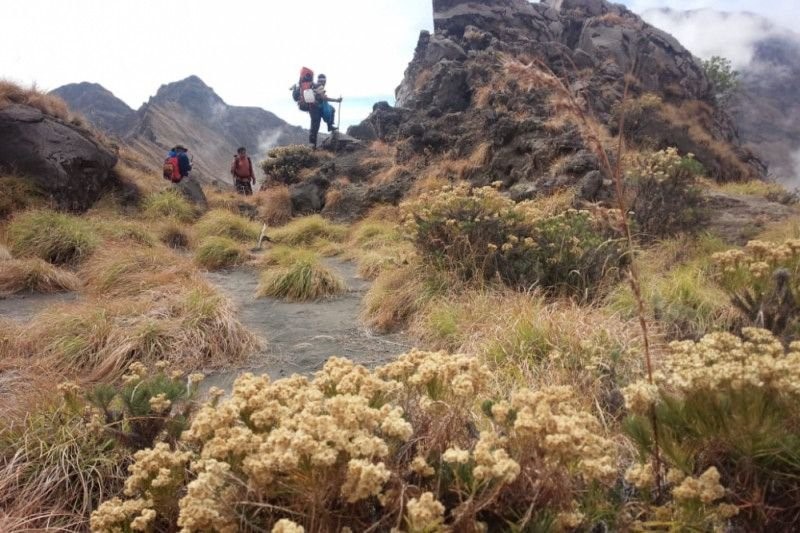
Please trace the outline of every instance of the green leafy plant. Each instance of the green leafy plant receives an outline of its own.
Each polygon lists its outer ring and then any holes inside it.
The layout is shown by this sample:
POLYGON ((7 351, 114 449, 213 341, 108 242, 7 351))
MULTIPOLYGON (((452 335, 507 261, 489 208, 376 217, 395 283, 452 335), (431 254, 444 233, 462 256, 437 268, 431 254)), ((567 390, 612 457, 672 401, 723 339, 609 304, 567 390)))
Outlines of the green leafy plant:
POLYGON ((269 181, 272 181, 287 185, 299 181, 301 171, 312 167, 318 163, 319 159, 318 155, 307 146, 299 145, 294 145, 290 146, 280 147, 270 150, 267 155, 269 157, 261 163, 261 167, 269 181))

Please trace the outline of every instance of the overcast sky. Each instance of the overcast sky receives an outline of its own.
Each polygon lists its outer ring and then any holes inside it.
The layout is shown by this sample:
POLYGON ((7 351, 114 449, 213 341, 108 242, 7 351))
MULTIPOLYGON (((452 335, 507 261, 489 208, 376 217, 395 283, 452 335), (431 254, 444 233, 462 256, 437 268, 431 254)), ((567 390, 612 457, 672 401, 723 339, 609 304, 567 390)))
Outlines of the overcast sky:
MULTIPOLYGON (((197 74, 229 104, 260 106, 274 112, 291 123, 305 125, 308 116, 299 112, 291 101, 288 87, 296 81, 300 66, 306 65, 328 76, 329 95, 344 95, 342 125, 358 122, 369 112, 374 101, 391 99, 415 48, 420 29, 432 29, 431 0, 292 0, 203 2, 186 0, 4 0, 0 2, 0 20, 4 21, 0 37, 0 76, 49 90, 68 82, 87 81, 98 82, 136 109, 163 84, 197 74)), ((663 6, 681 9, 708 7, 726 10, 750 10, 764 15, 787 27, 800 27, 800 0, 628 0, 624 2, 637 11, 663 6)))

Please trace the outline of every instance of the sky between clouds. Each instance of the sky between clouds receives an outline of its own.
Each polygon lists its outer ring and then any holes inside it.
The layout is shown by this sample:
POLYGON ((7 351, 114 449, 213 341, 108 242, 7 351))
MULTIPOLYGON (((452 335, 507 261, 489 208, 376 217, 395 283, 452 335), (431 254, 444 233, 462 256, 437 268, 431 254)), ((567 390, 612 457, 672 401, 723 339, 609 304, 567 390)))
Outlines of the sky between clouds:
MULTIPOLYGON (((163 84, 197 74, 230 105, 250 105, 266 108, 293 124, 305 125, 308 116, 296 110, 288 91, 303 64, 327 75, 330 96, 344 95, 342 125, 356 123, 368 114, 374 101, 391 100, 412 55, 421 29, 432 29, 431 0, 292 0, 204 2, 185 0, 22 0, 0 2, 0 18, 4 23, 0 38, 0 76, 27 84, 35 82, 43 89, 52 89, 66 83, 82 81, 98 82, 136 109, 163 84)), ((731 11, 750 10, 791 28, 800 27, 800 0, 626 0, 627 5, 638 12, 655 7, 690 9, 705 7, 731 11)), ((736 40, 736 29, 728 27, 733 47, 736 40)), ((698 38, 693 46, 700 47, 705 40, 698 38)), ((689 33, 684 39, 700 36, 689 33)))

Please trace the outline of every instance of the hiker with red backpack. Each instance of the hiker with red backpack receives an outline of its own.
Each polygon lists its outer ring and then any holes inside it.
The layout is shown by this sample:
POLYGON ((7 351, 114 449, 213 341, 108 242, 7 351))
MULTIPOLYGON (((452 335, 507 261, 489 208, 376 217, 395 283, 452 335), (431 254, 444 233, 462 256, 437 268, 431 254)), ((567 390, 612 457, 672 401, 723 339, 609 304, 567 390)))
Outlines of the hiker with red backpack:
POLYGON ((231 166, 231 173, 234 179, 234 184, 238 194, 248 196, 253 194, 252 187, 256 181, 251 159, 247 156, 245 147, 239 147, 236 155, 231 166))
POLYGON ((325 93, 324 87, 326 80, 324 75, 320 75, 323 83, 320 89, 319 83, 314 84, 313 71, 305 66, 301 70, 299 83, 295 85, 291 88, 294 100, 297 104, 299 109, 309 113, 311 120, 309 142, 313 149, 317 149, 317 140, 319 130, 323 116, 323 105, 326 104, 329 109, 325 108, 330 121, 326 120, 329 127, 329 131, 333 131, 333 108, 327 103, 332 101, 341 102, 341 98, 337 100, 328 98, 325 93))
POLYGON ((192 167, 191 162, 187 154, 187 149, 181 145, 178 145, 169 151, 163 165, 163 177, 173 183, 180 183, 182 179, 188 177, 192 167))

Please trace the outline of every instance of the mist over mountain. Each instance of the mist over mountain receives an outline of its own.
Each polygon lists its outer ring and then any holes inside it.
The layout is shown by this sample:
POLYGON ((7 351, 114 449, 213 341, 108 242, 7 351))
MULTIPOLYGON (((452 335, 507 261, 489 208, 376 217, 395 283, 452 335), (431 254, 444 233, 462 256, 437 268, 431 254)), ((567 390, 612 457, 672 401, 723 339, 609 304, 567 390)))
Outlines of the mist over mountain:
POLYGON ((742 92, 732 111, 742 138, 746 144, 762 156, 770 167, 770 175, 793 185, 800 185, 800 78, 800 35, 776 25, 769 20, 756 14, 744 12, 734 13, 721 12, 708 9, 685 11, 664 8, 646 11, 643 16, 647 21, 671 33, 696 55, 704 59, 716 55, 728 58, 741 75, 742 92))
POLYGON ((227 180, 230 160, 239 146, 246 146, 251 154, 261 156, 271 147, 305 142, 307 135, 302 128, 290 125, 269 111, 256 107, 230 106, 196 75, 183 80, 162 85, 153 97, 136 111, 131 109, 109 91, 97 84, 85 83, 67 85, 52 91, 65 100, 72 109, 81 113, 98 128, 118 138, 139 152, 160 163, 168 149, 177 144, 185 145, 193 156, 194 174, 203 181, 227 180))

